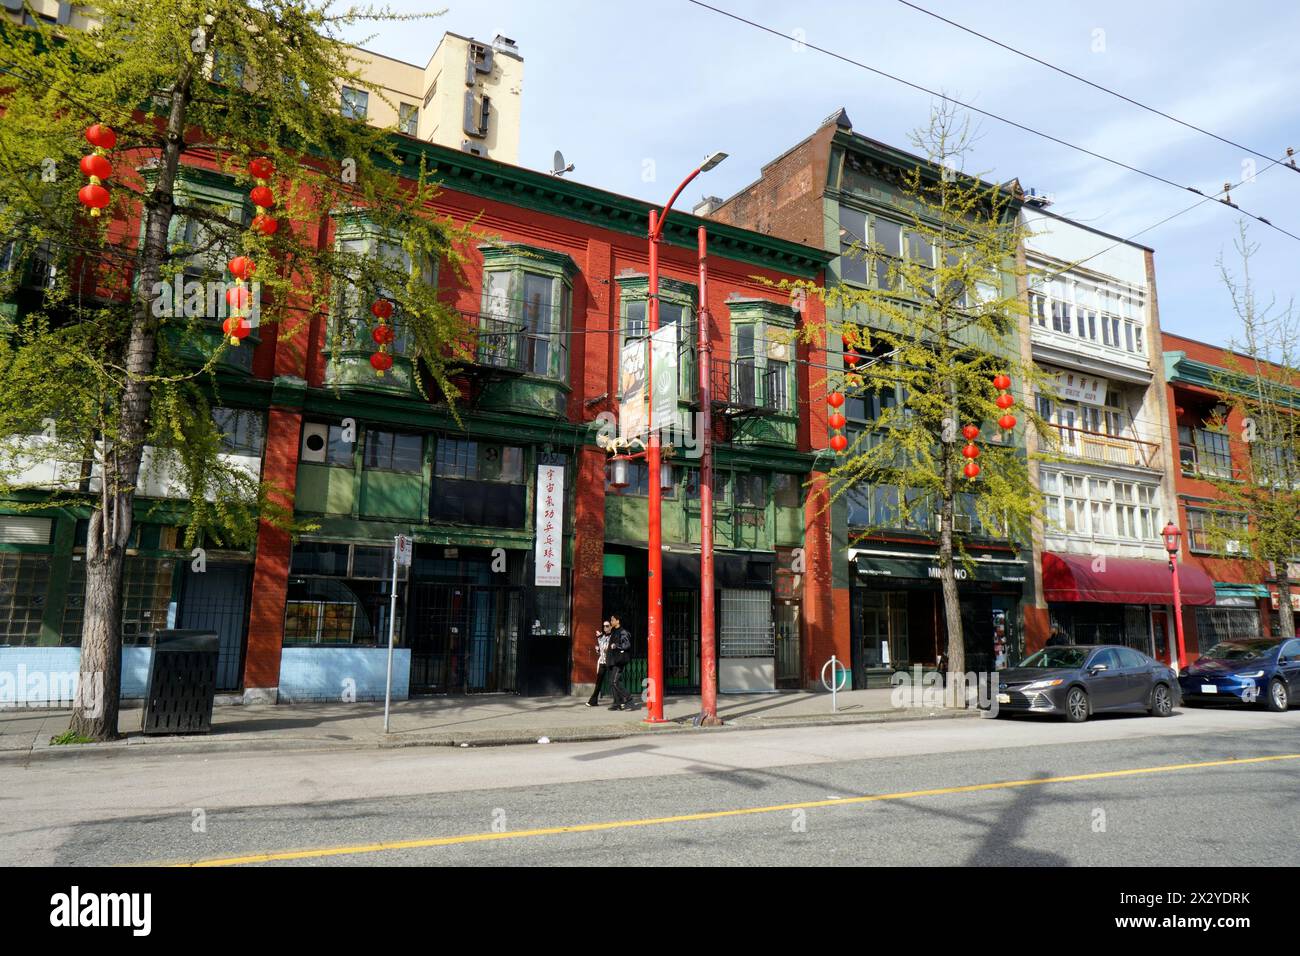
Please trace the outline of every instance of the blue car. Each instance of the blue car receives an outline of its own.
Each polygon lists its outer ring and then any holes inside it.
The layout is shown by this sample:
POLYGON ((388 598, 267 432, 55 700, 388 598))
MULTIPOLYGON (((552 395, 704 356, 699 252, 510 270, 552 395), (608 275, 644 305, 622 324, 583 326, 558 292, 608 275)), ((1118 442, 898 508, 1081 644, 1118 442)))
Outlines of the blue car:
POLYGON ((1300 695, 1300 639, 1259 638, 1227 641, 1217 644, 1204 655, 1183 670, 1179 680, 1184 701, 1188 703, 1227 702, 1261 703, 1274 712, 1286 711, 1292 699, 1300 695))

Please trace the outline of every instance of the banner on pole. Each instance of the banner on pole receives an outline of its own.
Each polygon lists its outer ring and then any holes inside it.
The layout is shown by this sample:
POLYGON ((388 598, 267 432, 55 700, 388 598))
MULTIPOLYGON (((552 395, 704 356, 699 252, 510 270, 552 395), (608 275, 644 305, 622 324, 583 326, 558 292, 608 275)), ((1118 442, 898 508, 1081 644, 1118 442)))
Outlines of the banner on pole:
POLYGON ((562 586, 562 531, 564 492, 564 466, 544 464, 538 466, 535 520, 536 530, 535 555, 535 586, 542 587, 562 586))
POLYGON ((649 431, 649 398, 648 391, 647 340, 639 339, 626 343, 622 349, 619 382, 619 437, 626 442, 645 438, 649 431))
POLYGON ((676 323, 659 328, 652 336, 651 344, 653 379, 652 413, 651 428, 660 431, 677 428, 678 422, 679 379, 677 342, 678 330, 676 323))

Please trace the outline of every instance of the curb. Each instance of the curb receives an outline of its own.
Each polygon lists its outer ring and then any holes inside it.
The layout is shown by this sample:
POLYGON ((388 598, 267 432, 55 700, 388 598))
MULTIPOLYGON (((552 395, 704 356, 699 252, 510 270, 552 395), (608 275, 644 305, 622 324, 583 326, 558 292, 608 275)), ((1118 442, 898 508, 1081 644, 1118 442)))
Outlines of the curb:
POLYGON ((406 749, 416 747, 494 747, 537 744, 540 737, 547 737, 550 743, 575 743, 689 733, 722 733, 760 730, 859 725, 940 719, 978 719, 977 711, 941 711, 918 713, 909 710, 846 716, 817 715, 780 718, 735 718, 720 728, 693 727, 690 717, 671 721, 662 725, 620 724, 547 731, 528 731, 449 734, 426 733, 418 736, 382 735, 333 741, 317 737, 299 738, 290 737, 239 739, 204 736, 145 738, 137 734, 122 740, 99 744, 41 745, 23 749, 0 750, 0 763, 28 762, 34 759, 63 759, 85 756, 166 755, 280 751, 315 752, 406 749))

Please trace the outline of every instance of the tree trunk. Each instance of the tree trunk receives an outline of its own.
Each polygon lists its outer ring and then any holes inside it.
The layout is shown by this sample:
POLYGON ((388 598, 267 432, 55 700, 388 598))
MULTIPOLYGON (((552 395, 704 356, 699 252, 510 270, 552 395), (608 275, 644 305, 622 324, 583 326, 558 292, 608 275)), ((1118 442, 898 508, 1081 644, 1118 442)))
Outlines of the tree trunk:
POLYGON ((1278 586, 1280 635, 1284 640, 1296 635, 1293 609, 1290 600, 1289 572, 1286 559, 1276 561, 1278 586))
POLYGON ((101 502, 90 523, 86 559, 86 599, 83 622, 80 671, 83 679, 102 680, 102 692, 95 698, 79 693, 74 706, 70 730, 97 741, 116 738, 120 693, 122 571, 133 522, 134 501, 151 411, 152 388, 148 378, 155 366, 158 323, 153 314, 151 296, 167 254, 169 233, 174 211, 174 189, 184 143, 185 122, 197 63, 193 58, 183 64, 171 93, 165 144, 162 153, 157 184, 145 202, 145 227, 131 325, 125 349, 126 384, 117 399, 122 403, 115 442, 103 442, 101 502))
POLYGON ((939 544, 939 560, 942 595, 947 636, 947 668, 952 706, 965 708, 964 676, 966 671, 964 637, 955 570, 953 538, 955 485, 954 466, 950 446, 944 450, 943 479, 943 494, 941 506, 941 526, 939 544))
POLYGON ((113 549, 86 560, 86 588, 79 681, 70 730, 78 736, 96 740, 111 740, 118 736, 121 652, 118 625, 121 615, 121 581, 124 553, 123 549, 113 549))

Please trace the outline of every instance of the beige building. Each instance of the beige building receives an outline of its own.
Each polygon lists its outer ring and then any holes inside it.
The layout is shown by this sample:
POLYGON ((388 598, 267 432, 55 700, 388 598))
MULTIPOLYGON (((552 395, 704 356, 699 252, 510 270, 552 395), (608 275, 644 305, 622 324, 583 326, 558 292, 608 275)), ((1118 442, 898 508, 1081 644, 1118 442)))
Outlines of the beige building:
MULTIPOLYGON (((356 71, 377 88, 369 91, 340 86, 340 107, 345 113, 381 127, 391 127, 419 139, 518 165, 523 61, 513 40, 499 35, 490 43, 445 32, 427 63, 423 67, 359 48, 355 51, 356 71)), ((93 22, 85 14, 86 7, 63 0, 28 0, 34 14, 25 12, 23 0, 0 0, 0 7, 11 20, 85 29, 93 22)))
POLYGON ((345 88, 341 91, 343 109, 379 126, 391 126, 419 139, 513 164, 518 164, 523 62, 514 41, 498 35, 491 44, 446 32, 426 65, 422 67, 358 48, 358 72, 384 90, 384 97, 345 88))

